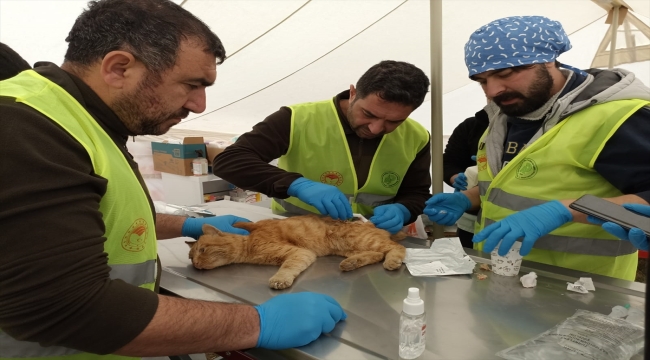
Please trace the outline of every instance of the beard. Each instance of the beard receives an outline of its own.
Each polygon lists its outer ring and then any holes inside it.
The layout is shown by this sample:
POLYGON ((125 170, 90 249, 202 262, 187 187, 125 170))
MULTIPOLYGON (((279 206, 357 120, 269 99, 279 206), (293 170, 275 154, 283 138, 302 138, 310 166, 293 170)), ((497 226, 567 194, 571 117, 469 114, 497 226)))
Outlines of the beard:
POLYGON ((135 91, 130 94, 122 94, 109 105, 116 114, 122 121, 130 132, 134 135, 161 135, 167 132, 174 125, 169 121, 173 119, 183 119, 189 115, 189 110, 183 108, 173 111, 164 108, 164 103, 156 93, 153 88, 159 83, 150 77, 145 77, 138 85, 135 91))
POLYGON ((535 79, 528 89, 526 95, 516 91, 510 91, 497 96, 492 99, 499 107, 504 114, 515 117, 522 116, 538 109, 546 103, 551 97, 551 90, 553 86, 553 79, 548 70, 543 64, 537 67, 535 79), (521 101, 511 104, 503 105, 502 102, 513 99, 520 99, 521 101))

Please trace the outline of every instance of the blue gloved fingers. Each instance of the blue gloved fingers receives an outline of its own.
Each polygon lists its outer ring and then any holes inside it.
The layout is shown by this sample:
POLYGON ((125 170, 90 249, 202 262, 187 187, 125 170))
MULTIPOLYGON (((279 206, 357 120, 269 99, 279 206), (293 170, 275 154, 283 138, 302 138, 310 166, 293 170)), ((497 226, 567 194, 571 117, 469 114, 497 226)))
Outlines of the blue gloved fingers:
MULTIPOLYGON (((508 223, 496 223, 489 226, 495 226, 486 237, 485 235, 485 242, 483 248, 483 252, 492 252, 498 245, 499 251, 507 247, 501 243, 503 238, 511 229, 508 223)), ((512 243, 507 246, 508 251, 512 244, 512 243)), ((484 230, 486 230, 490 227, 488 227, 484 230)))
POLYGON ((247 235, 251 234, 247 230, 233 227, 231 226, 226 226, 223 228, 219 230, 221 230, 225 232, 241 235, 247 235))
POLYGON ((341 219, 339 209, 340 207, 342 210, 342 205, 335 200, 337 200, 336 196, 324 196, 322 199, 322 203, 325 208, 327 213, 325 213, 334 219, 341 219))
POLYGON ((510 250, 515 242, 520 238, 526 235, 523 230, 519 227, 508 226, 509 230, 506 234, 502 235, 502 239, 499 245, 498 252, 499 256, 505 256, 510 250))
POLYGON ((476 161, 477 160, 477 156, 476 155, 472 155, 471 158, 471 160, 476 161))
POLYGON ((614 223, 610 222, 605 222, 602 226, 602 228, 611 234, 620 239, 625 240, 629 240, 628 233, 627 231, 620 226, 614 223))
POLYGON ((233 215, 228 215, 233 217, 233 224, 237 222, 252 222, 248 219, 244 218, 233 215))
POLYGON ((425 203, 427 206, 432 205, 436 205, 440 203, 445 200, 447 196, 450 196, 447 194, 443 193, 439 193, 434 195, 425 202, 425 203))
POLYGON ((325 215, 329 215, 329 213, 320 198, 319 201, 306 201, 302 199, 301 200, 303 201, 314 207, 318 210, 320 214, 325 215))
POLYGON ((335 306, 333 307, 329 307, 330 314, 334 319, 336 322, 347 319, 347 315, 339 303, 332 297, 328 295, 324 294, 320 294, 323 298, 326 301, 335 306))
POLYGON ((338 219, 342 220, 346 220, 352 217, 352 212, 351 207, 349 203, 343 194, 339 192, 340 193, 332 198, 332 202, 336 208, 338 215, 338 219))
POLYGON ((605 221, 597 218, 590 215, 588 215, 587 218, 588 222, 593 223, 591 224, 602 225, 604 222, 605 224, 605 221))
POLYGON ((628 234, 629 240, 636 248, 647 251, 649 249, 649 245, 648 238, 642 230, 638 228, 632 228, 629 232, 628 234))
POLYGON ((463 184, 459 182, 454 182, 452 185, 452 187, 458 191, 467 190, 466 185, 467 187, 467 183, 463 184))
POLYGON ((460 216, 456 216, 456 213, 446 211, 443 214, 442 211, 440 212, 442 216, 439 221, 438 223, 445 226, 450 226, 454 225, 460 216))
POLYGON ((627 203, 622 205, 623 207, 636 213, 640 215, 649 216, 650 218, 650 205, 645 205, 633 203, 627 203))

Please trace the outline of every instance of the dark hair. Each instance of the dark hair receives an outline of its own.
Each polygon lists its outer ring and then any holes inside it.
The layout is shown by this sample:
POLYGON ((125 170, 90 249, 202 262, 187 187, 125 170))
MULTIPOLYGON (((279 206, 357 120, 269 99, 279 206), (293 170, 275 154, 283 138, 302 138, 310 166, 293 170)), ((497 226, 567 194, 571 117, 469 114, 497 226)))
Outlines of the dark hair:
POLYGON ((226 58, 225 50, 219 38, 212 32, 208 26, 189 12, 173 2, 166 0, 100 0, 88 2, 88 7, 76 20, 66 39, 69 44, 65 57, 65 61, 86 67, 103 58, 107 53, 117 50, 129 51, 136 59, 143 63, 151 73, 158 74, 174 66, 181 41, 188 39, 198 39, 205 47, 205 52, 213 54, 220 64, 226 58))
POLYGON ((409 63, 397 61, 385 60, 373 66, 363 74, 356 84, 357 97, 362 99, 371 94, 376 94, 385 101, 397 103, 412 106, 414 110, 422 104, 427 93, 430 83, 428 78, 422 70, 409 63))
POLYGON ((8 46, 0 42, 0 80, 4 80, 13 77, 21 72, 25 70, 32 69, 28 62, 21 57, 21 56, 8 46))

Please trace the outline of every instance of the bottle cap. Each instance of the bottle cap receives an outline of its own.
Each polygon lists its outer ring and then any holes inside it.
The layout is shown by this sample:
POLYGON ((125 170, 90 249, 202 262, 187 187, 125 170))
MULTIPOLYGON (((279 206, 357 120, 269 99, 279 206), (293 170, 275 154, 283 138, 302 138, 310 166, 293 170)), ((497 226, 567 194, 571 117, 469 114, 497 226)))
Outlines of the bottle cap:
POLYGON ((408 297, 404 299, 403 306, 403 312, 410 315, 419 315, 424 313, 424 304, 423 300, 419 297, 419 289, 413 287, 408 289, 408 297))

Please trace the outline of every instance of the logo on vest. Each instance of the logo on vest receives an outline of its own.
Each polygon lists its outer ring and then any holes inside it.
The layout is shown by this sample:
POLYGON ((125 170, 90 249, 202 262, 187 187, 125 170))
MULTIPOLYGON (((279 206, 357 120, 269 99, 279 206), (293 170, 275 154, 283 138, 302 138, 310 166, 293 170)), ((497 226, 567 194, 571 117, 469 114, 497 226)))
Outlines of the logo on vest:
POLYGON ((140 252, 145 248, 148 229, 147 223, 144 219, 140 218, 134 221, 134 222, 127 231, 122 240, 122 246, 124 250, 132 252, 140 252))
POLYGON ((483 171, 487 169, 487 159, 486 155, 480 155, 477 159, 477 167, 478 171, 483 171))
POLYGON ((533 178, 538 172, 538 168, 536 164, 532 159, 526 158, 522 162, 518 167, 516 171, 516 178, 518 179, 525 180, 533 178))
POLYGON ((340 186, 343 182, 343 178, 342 174, 336 171, 325 171, 320 177, 320 182, 324 183, 325 184, 336 186, 340 186))
POLYGON ((399 184, 400 180, 400 176, 396 173, 392 171, 387 171, 382 174, 381 181, 383 186, 389 188, 399 184))

